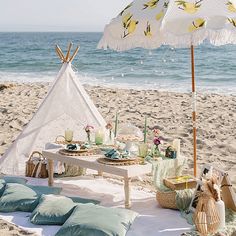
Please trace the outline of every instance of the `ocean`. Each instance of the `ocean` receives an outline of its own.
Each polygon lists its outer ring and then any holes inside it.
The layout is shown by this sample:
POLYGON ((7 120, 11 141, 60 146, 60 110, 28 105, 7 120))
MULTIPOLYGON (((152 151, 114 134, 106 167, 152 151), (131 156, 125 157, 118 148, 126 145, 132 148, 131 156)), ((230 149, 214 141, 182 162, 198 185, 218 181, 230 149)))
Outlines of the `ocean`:
MULTIPOLYGON (((191 92, 191 76, 190 49, 177 49, 166 46, 163 46, 155 50, 135 49, 124 52, 117 52, 110 50, 99 50, 96 48, 99 40, 102 36, 102 33, 42 33, 29 32, 31 33, 0 33, 0 82, 8 81, 23 82, 49 82, 53 81, 60 68, 60 61, 57 56, 54 49, 58 43, 62 50, 66 51, 69 42, 72 41, 75 46, 80 43, 80 49, 76 58, 73 62, 73 67, 77 74, 78 78, 84 84, 137 89, 156 89, 162 91, 191 92)), ((208 93, 236 94, 236 45, 227 45, 219 47, 212 46, 208 43, 204 43, 195 49, 196 79, 197 91, 208 93)))

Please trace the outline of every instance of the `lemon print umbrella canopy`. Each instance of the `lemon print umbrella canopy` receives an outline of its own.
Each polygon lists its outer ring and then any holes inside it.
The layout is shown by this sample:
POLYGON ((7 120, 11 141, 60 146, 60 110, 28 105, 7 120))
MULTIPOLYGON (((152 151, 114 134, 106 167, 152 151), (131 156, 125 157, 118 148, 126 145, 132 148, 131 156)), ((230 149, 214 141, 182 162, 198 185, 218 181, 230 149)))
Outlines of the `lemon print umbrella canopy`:
POLYGON ((115 18, 105 28, 104 34, 98 45, 99 48, 110 48, 119 51, 127 50, 136 47, 140 47, 150 49, 156 48, 164 44, 179 47, 186 47, 190 45, 198 45, 207 40, 214 45, 222 45, 232 43, 236 43, 236 0, 136 0, 130 4, 115 18))
POLYGON ((196 98, 195 85, 194 62, 194 46, 201 44, 205 39, 212 44, 218 46, 228 44, 236 44, 236 0, 136 0, 131 3, 115 18, 105 27, 104 34, 97 47, 105 49, 109 48, 118 51, 122 51, 137 47, 149 49, 154 49, 164 45, 168 45, 176 47, 191 47, 192 81, 193 111, 193 138, 194 150, 193 154, 194 158, 194 174, 196 177, 197 169, 197 157, 196 134, 196 98))

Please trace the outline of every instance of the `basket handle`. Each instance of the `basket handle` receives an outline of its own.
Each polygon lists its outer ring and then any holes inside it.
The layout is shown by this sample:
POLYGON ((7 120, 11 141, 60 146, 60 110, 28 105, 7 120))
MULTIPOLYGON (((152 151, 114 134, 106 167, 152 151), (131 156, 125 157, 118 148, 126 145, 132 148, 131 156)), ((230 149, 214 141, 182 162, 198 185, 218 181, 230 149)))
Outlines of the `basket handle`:
POLYGON ((38 154, 40 159, 45 160, 46 159, 42 154, 41 152, 37 151, 33 151, 30 156, 28 161, 31 161, 32 157, 36 154, 38 154))
POLYGON ((62 141, 66 141, 65 136, 61 135, 58 135, 55 140, 55 142, 59 142, 58 138, 63 138, 64 140, 62 141))

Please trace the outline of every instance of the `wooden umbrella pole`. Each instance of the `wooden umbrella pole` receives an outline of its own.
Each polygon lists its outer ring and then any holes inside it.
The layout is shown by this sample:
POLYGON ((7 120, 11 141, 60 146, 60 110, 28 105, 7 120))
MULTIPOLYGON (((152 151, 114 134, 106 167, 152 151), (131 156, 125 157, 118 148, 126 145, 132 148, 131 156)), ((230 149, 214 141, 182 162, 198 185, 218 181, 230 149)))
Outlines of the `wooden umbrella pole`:
POLYGON ((197 136, 196 119, 196 96, 195 79, 195 73, 194 56, 194 47, 195 46, 191 45, 191 61, 192 79, 192 97, 193 109, 192 113, 193 127, 193 137, 194 159, 194 175, 196 178, 197 174, 197 136))

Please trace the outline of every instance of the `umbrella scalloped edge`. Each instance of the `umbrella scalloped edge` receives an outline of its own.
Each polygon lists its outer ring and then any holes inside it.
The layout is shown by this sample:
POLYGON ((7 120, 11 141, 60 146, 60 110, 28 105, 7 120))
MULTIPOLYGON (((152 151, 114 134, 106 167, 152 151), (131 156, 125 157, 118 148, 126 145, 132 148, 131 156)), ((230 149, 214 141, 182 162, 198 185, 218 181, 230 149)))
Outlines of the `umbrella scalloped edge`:
POLYGON ((191 34, 180 35, 176 35, 168 32, 164 32, 159 35, 160 37, 145 38, 142 36, 128 37, 124 39, 122 38, 119 39, 118 37, 114 38, 109 32, 108 25, 105 29, 104 34, 97 47, 99 49, 112 49, 116 51, 123 51, 138 47, 148 49, 154 49, 159 47, 162 45, 168 45, 174 47, 180 48, 184 48, 188 47, 192 45, 197 46, 206 41, 210 42, 212 45, 219 46, 227 44, 236 44, 236 31, 228 29, 213 30, 211 29, 203 29, 198 31, 191 34))

